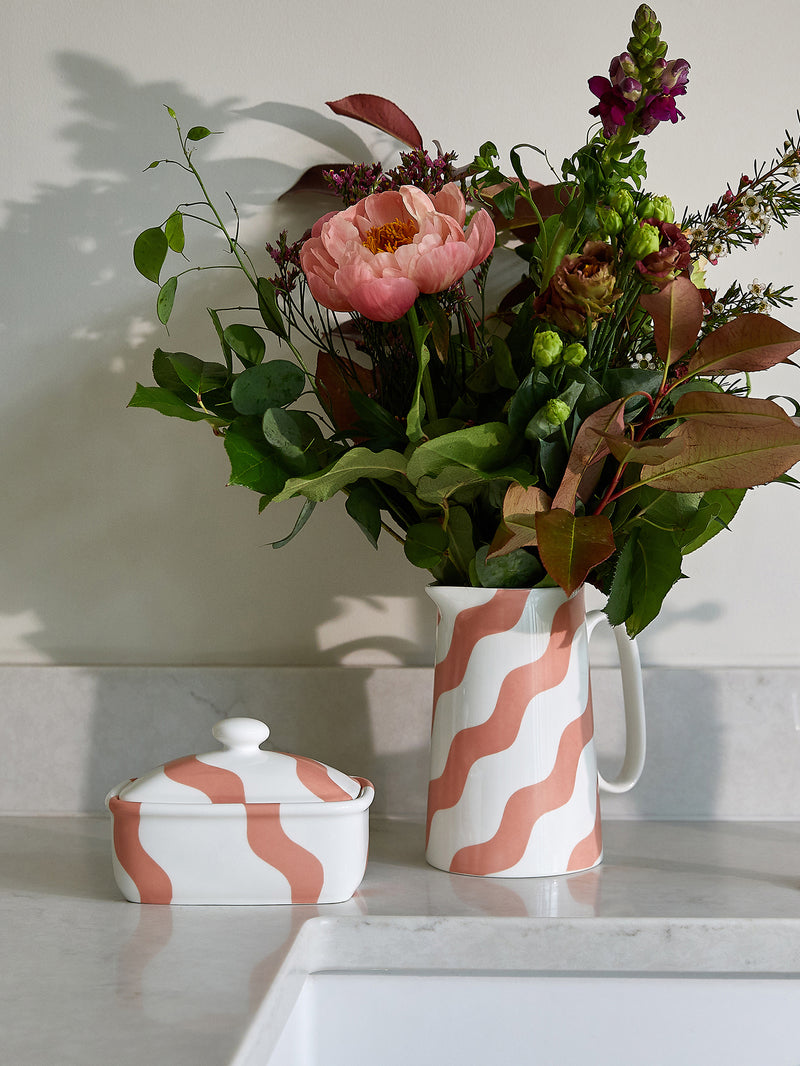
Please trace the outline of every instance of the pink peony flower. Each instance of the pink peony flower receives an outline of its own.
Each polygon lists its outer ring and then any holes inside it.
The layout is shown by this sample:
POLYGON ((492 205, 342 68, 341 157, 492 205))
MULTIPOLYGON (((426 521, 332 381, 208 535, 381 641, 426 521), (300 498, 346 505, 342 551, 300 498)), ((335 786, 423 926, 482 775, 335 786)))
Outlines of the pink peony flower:
POLYGON ((300 261, 314 299, 333 311, 355 312, 373 321, 389 322, 398 320, 411 308, 419 294, 445 291, 487 258, 494 248, 495 228, 486 210, 478 210, 465 230, 466 204, 460 189, 452 182, 431 196, 411 185, 403 186, 398 190, 372 194, 345 210, 331 213, 318 220, 300 253, 300 261))

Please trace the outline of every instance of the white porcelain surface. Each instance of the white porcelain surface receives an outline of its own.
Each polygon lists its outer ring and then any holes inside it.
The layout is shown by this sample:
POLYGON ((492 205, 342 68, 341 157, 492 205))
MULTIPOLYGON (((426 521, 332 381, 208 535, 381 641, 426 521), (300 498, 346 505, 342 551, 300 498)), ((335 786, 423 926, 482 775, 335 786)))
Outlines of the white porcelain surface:
POLYGON ((739 1066, 768 1063, 772 1066, 796 1066, 800 984, 795 979, 737 976, 576 974, 538 973, 492 975, 470 972, 456 975, 421 971, 377 973, 339 971, 309 975, 272 1054, 265 1058, 255 1048, 233 1061, 235 1066, 350 1066, 355 1062, 374 1062, 386 1066, 407 1066, 408 1062, 447 1063, 476 1066, 486 1063, 542 1062, 570 1066, 618 1066, 622 1063, 645 1063, 649 1066, 707 1066, 711 1063, 739 1066))
POLYGON ((0 969, 0 1029, 3 1061, 21 1066, 141 1066, 142 1061, 168 1062, 172 1066, 220 1066, 231 1061, 246 1030, 261 1009, 272 1012, 276 1033, 288 1016, 306 972, 320 969, 408 965, 481 969, 623 967, 685 969, 692 964, 719 971, 797 973, 800 948, 800 827, 795 823, 684 823, 611 821, 607 826, 605 862, 594 870, 564 878, 518 881, 453 876, 430 868, 424 861, 423 822, 373 819, 369 864, 363 883, 349 902, 321 907, 134 907, 120 900, 108 860, 109 826, 106 818, 0 818, 0 915, 4 964, 0 969))

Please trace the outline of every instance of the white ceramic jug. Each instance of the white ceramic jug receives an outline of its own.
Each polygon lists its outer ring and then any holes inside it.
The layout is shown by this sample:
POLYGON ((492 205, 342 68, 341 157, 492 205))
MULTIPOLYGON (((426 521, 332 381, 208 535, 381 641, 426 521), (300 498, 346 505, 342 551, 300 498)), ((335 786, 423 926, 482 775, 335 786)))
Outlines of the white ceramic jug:
POLYGON ((626 723, 626 755, 618 778, 608 782, 598 775, 595 752, 588 649, 590 633, 606 616, 600 611, 585 612, 583 587, 568 597, 559 589, 494 589, 430 586, 427 591, 438 607, 426 855, 429 864, 454 873, 507 877, 550 876, 588 869, 602 861, 602 847, 598 787, 618 793, 632 788, 642 772, 645 752, 645 725, 641 673, 637 646, 622 629, 614 629, 621 664, 626 723))

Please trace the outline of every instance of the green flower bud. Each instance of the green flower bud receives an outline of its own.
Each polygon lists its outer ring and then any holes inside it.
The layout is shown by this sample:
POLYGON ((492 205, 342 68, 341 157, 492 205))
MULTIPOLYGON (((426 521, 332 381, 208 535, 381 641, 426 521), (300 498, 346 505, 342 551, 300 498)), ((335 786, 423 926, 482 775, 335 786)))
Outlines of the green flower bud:
POLYGON ((560 426, 570 417, 571 410, 568 404, 562 400, 558 399, 551 399, 541 408, 541 413, 546 422, 553 426, 560 426))
POLYGON ((611 207, 624 219, 628 219, 631 215, 633 211, 633 198, 629 190, 623 186, 619 186, 610 194, 608 202, 611 207))
POLYGON ((623 228, 623 222, 621 217, 616 210, 610 207, 599 206, 596 210, 597 219, 600 226, 600 231, 603 236, 614 236, 620 233, 623 228))
POLYGON ((566 347, 561 358, 565 364, 576 366, 580 365, 586 357, 587 353, 586 349, 582 343, 574 342, 566 347))
POLYGON ((627 251, 634 260, 642 260, 648 255, 658 251, 660 247, 660 233, 655 226, 647 223, 643 223, 634 229, 627 242, 627 251))
POLYGON ((653 218, 658 221, 667 222, 674 222, 674 207, 668 196, 649 196, 639 204, 637 213, 639 218, 653 218))
POLYGON ((533 341, 533 359, 536 366, 541 367, 548 367, 557 363, 563 349, 563 341, 555 331, 543 331, 536 334, 533 341))

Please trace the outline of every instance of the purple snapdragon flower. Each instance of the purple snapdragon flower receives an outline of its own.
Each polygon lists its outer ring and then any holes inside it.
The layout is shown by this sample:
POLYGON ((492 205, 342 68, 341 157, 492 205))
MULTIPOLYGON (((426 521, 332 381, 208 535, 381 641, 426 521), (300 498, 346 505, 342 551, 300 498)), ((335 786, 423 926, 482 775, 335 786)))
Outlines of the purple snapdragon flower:
POLYGON ((592 77, 588 83, 591 92, 599 98, 599 103, 590 109, 589 113, 601 119, 605 135, 609 137, 614 135, 625 123, 629 114, 634 111, 642 92, 642 86, 637 77, 638 70, 632 56, 627 51, 612 59, 609 69, 609 78, 598 76, 592 77))

